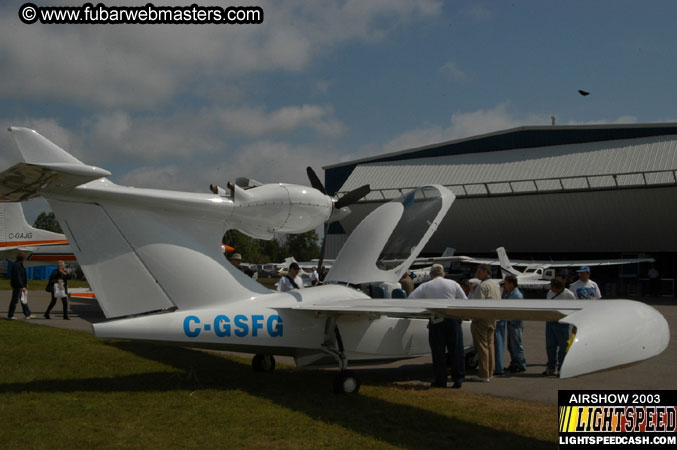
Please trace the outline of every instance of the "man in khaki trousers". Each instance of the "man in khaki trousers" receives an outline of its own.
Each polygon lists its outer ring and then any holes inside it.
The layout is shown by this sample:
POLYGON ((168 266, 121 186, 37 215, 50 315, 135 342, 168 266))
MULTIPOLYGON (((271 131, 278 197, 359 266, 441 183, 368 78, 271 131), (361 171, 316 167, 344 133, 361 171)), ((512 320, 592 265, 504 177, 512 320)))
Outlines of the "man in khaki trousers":
MULTIPOLYGON (((495 320, 477 319, 473 319, 471 325, 471 331, 479 362, 478 373, 478 377, 472 381, 489 382, 493 374, 495 362, 494 349, 494 342, 495 320)), ((482 264, 477 267, 475 276, 481 283, 472 290, 470 296, 471 299, 501 299, 501 292, 499 284, 491 278, 490 268, 487 264, 482 264)))

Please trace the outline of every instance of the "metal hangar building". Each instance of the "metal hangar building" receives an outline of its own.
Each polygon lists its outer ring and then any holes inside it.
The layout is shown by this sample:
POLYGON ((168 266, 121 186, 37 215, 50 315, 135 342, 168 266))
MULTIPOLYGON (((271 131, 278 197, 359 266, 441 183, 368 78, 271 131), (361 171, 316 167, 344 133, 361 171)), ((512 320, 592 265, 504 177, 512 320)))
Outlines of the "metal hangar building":
MULTIPOLYGON (((427 256, 439 255, 448 247, 456 248, 456 254, 495 256, 496 247, 504 246, 511 257, 542 259, 593 259, 644 256, 656 257, 656 266, 663 280, 663 292, 674 295, 674 279, 677 273, 677 123, 559 126, 527 126, 361 159, 324 167, 327 192, 340 195, 367 183, 373 191, 361 201, 351 206, 352 213, 340 222, 332 225, 327 238, 327 258, 335 257, 349 234, 366 215, 378 206, 413 188, 428 184, 444 185, 456 194, 456 201, 424 251, 427 256)), ((627 286, 621 288, 622 294, 639 291, 649 266, 641 267, 615 267, 613 275, 629 278, 627 286)))

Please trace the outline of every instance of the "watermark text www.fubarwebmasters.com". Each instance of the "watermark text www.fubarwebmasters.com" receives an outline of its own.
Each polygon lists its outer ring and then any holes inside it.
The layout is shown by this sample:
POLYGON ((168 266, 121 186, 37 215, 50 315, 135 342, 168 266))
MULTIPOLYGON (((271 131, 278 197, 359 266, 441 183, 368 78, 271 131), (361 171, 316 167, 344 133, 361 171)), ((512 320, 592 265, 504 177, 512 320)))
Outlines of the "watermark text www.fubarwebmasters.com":
POLYGON ((32 3, 25 3, 19 9, 18 14, 21 21, 27 24, 38 22, 45 24, 259 24, 263 23, 264 17, 263 8, 256 6, 232 6, 224 8, 217 6, 204 6, 193 4, 189 6, 156 6, 151 3, 141 6, 108 6, 102 3, 95 4, 87 3, 80 6, 37 6, 32 3))

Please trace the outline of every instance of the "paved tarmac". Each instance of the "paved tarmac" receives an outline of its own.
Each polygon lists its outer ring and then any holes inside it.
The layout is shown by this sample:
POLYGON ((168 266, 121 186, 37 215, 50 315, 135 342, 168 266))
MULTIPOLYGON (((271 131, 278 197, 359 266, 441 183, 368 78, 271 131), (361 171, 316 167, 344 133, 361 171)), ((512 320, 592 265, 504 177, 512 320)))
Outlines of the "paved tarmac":
MULTIPOLYGON (((677 355, 675 351, 677 326, 677 299, 652 298, 640 300, 653 306, 661 312, 668 322, 671 330, 670 344, 662 354, 629 367, 567 379, 544 377, 540 375, 545 369, 546 358, 545 347, 545 326, 543 322, 525 322, 524 343, 528 366, 526 373, 507 377, 495 377, 488 383, 465 382, 463 386, 464 391, 549 403, 557 403, 557 389, 578 390, 644 390, 677 388, 674 372, 677 368, 677 355)), ((49 303, 49 294, 42 291, 29 291, 29 303, 35 318, 29 323, 83 331, 92 333, 91 324, 105 320, 102 312, 95 300, 73 299, 70 306, 70 321, 63 320, 60 301, 51 314, 52 320, 43 319, 43 315, 49 303)), ((391 364, 357 369, 359 373, 400 384, 427 385, 431 372, 430 356, 391 364)), ((0 291, 0 317, 6 317, 11 291, 0 291)), ((292 358, 276 357, 279 363, 293 365, 292 358)), ((20 320, 24 319, 19 306, 14 316, 20 320)), ((510 356, 506 350, 506 366, 510 356)))

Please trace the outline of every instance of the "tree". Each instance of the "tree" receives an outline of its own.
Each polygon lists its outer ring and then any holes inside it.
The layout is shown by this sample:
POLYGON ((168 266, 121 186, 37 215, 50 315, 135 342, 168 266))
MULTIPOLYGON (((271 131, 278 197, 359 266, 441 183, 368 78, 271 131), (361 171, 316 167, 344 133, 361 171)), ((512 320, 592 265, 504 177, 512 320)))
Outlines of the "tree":
POLYGON ((283 247, 277 237, 269 240, 260 240, 261 254, 261 263, 276 263, 280 262, 284 260, 286 256, 283 247))
POLYGON ((226 231, 221 242, 234 247, 236 253, 240 253, 242 255, 243 261, 250 263, 256 263, 260 260, 261 256, 260 246, 258 240, 252 238, 235 229, 226 231))
POLYGON ((246 262, 262 264, 269 263, 279 263, 289 256, 293 256, 298 261, 309 261, 314 258, 318 258, 320 250, 317 233, 313 230, 300 234, 286 235, 286 238, 282 244, 276 237, 270 240, 262 240, 251 238, 238 230, 229 230, 223 236, 222 243, 234 247, 236 253, 240 253, 246 262))
POLYGON ((307 232, 299 234, 288 234, 284 247, 288 256, 293 256, 298 261, 309 261, 315 258, 319 258, 320 248, 318 244, 318 236, 314 229, 307 232))
POLYGON ((45 213, 47 212, 41 212, 35 221, 33 226, 36 228, 45 230, 57 233, 63 234, 62 229, 55 217, 53 212, 45 213))

